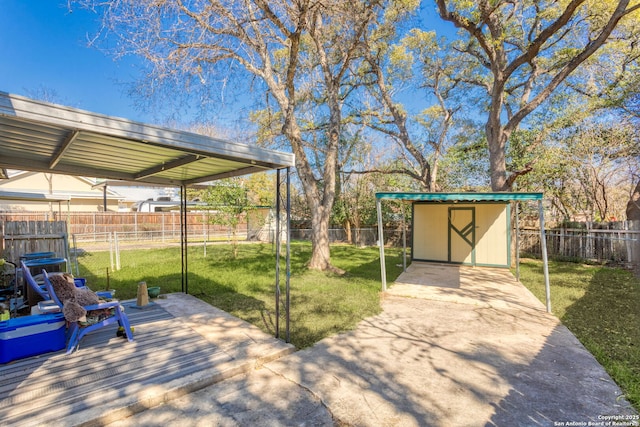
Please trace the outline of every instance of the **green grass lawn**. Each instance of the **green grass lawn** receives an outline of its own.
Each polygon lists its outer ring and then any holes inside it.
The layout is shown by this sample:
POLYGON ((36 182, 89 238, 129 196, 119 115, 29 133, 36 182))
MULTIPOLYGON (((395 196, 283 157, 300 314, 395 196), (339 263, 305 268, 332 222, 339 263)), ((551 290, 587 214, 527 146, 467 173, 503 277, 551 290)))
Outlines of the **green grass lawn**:
MULTIPOLYGON (((290 329, 291 342, 298 348, 308 347, 323 338, 352 328, 362 319, 380 312, 380 278, 379 253, 377 248, 358 248, 348 245, 332 245, 332 263, 347 273, 341 276, 306 269, 305 264, 311 256, 310 243, 292 242, 290 293, 291 298, 290 329)), ((189 293, 270 333, 275 335, 275 252, 272 244, 244 244, 239 246, 237 258, 233 259, 231 245, 210 245, 204 258, 202 247, 190 247, 188 253, 188 289, 189 293)), ((88 284, 93 290, 116 289, 116 296, 120 299, 137 298, 137 282, 145 281, 148 286, 160 286, 162 293, 181 292, 181 268, 179 247, 162 249, 121 251, 121 270, 109 272, 109 285, 107 285, 107 268, 110 264, 109 252, 88 252, 79 258, 80 276, 86 277, 88 284)), ((401 250, 386 250, 387 276, 391 282, 401 271, 401 250)), ((285 336, 284 300, 285 296, 285 267, 283 250, 281 269, 281 300, 280 327, 281 337, 285 336)))
MULTIPOLYGON (((625 393, 627 399, 640 411, 640 280, 630 272, 622 269, 565 262, 556 262, 550 261, 549 265, 552 311, 576 336, 604 367, 625 393)), ((541 260, 523 260, 520 269, 520 279, 541 301, 545 301, 544 283, 541 260)))
MULTIPOLYGON (((553 311, 599 361, 625 392, 628 400, 640 410, 640 280, 625 270, 572 263, 550 262, 550 269, 553 311)), ((343 276, 307 270, 305 264, 310 257, 311 247, 309 243, 293 242, 291 261, 291 342, 298 348, 308 347, 325 337, 351 329, 361 320, 380 312, 380 284, 379 253, 377 248, 358 248, 348 245, 332 245, 332 263, 347 272, 343 276)), ((202 247, 190 247, 188 252, 189 270, 189 293, 219 308, 251 323, 271 334, 275 334, 275 254, 273 244, 248 244, 239 246, 239 256, 233 260, 231 245, 210 245, 204 257, 202 247)), ((81 276, 85 277, 93 290, 116 289, 118 299, 136 298, 138 281, 146 281, 148 286, 161 286, 162 293, 181 292, 180 248, 121 251, 121 270, 109 272, 109 286, 106 272, 110 262, 108 252, 89 252, 79 258, 81 276)), ((535 260, 523 260, 521 264, 521 280, 541 301, 545 301, 542 263, 535 260)), ((390 283, 401 273, 401 250, 386 250, 387 277, 390 283)), ((281 287, 284 308, 284 252, 281 267, 281 287)), ((284 338, 285 314, 281 312, 280 332, 284 338)))

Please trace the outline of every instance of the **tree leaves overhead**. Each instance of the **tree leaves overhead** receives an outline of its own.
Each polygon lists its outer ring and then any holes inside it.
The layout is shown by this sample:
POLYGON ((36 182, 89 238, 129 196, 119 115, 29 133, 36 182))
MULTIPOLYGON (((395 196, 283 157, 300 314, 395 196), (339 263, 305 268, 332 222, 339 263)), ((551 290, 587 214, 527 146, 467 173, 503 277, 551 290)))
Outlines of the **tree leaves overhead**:
POLYGON ((506 145, 510 136, 533 111, 540 107, 577 68, 591 57, 609 40, 615 36, 614 31, 620 22, 636 22, 640 5, 637 1, 600 2, 583 0, 558 1, 524 1, 520 2, 483 0, 476 2, 436 0, 439 16, 461 30, 456 49, 477 64, 478 78, 473 78, 469 81, 485 93, 489 101, 485 128, 489 149, 492 188, 497 191, 510 189, 521 170, 507 176, 506 163, 506 145))
POLYGON ((566 190, 565 158, 554 168, 545 159, 546 152, 558 154, 571 145, 575 126, 594 114, 640 115, 638 59, 640 54, 640 0, 563 0, 559 1, 453 0, 370 0, 366 1, 334 0, 81 0, 98 11, 104 20, 104 42, 117 55, 135 54, 145 59, 149 72, 139 92, 148 99, 159 96, 179 109, 193 99, 212 117, 207 107, 233 101, 247 106, 260 145, 292 151, 296 156, 296 171, 315 235, 313 266, 330 268, 326 231, 332 210, 345 219, 362 217, 344 210, 345 206, 369 206, 349 191, 397 181, 407 188, 429 191, 490 188, 495 191, 546 186, 553 181, 566 190), (339 209, 333 209, 334 200, 341 197, 339 209))

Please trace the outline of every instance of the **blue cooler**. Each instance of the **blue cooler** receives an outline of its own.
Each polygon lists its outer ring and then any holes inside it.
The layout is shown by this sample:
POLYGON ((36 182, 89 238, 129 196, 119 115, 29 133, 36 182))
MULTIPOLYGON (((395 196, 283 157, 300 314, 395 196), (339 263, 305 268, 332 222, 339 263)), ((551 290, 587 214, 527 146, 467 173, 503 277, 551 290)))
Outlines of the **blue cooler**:
POLYGON ((66 323, 62 313, 53 313, 19 317, 0 322, 0 363, 6 363, 13 360, 37 355, 48 352, 57 351, 65 348, 66 339, 65 328, 66 323))

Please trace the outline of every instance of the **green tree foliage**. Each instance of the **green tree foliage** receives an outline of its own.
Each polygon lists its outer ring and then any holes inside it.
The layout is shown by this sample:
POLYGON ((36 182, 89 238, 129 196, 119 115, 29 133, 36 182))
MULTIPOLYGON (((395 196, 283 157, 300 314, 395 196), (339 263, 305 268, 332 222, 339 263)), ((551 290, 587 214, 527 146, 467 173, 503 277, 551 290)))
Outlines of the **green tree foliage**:
MULTIPOLYGON (((350 243, 357 244, 361 242, 357 230, 364 228, 377 228, 377 214, 375 193, 380 192, 409 191, 421 191, 420 185, 404 174, 371 173, 362 174, 346 172, 341 174, 340 181, 341 192, 337 198, 332 217, 334 224, 340 224, 346 231, 347 239, 350 243)), ((383 218, 385 223, 399 224, 398 209, 392 204, 383 204, 383 218)), ((397 165, 388 165, 389 170, 397 169, 397 165)), ((410 209, 405 212, 410 219, 410 209)), ((384 170, 384 166, 380 168, 384 170)))
MULTIPOLYGON (((533 154, 528 153, 526 157, 536 157, 537 167, 532 173, 522 177, 517 189, 528 191, 544 191, 547 198, 552 201, 560 221, 580 218, 590 221, 624 220, 626 204, 633 189, 634 176, 640 168, 640 141, 632 124, 619 118, 615 120, 598 121, 591 118, 551 134, 547 143, 533 154)), ((531 133, 521 132, 519 136, 523 140, 534 137, 531 133)), ((531 161, 525 158, 523 162, 531 161)))
MULTIPOLYGON (((292 202, 295 218, 309 220, 313 243, 310 268, 331 269, 328 233, 330 220, 352 227, 367 222, 368 209, 374 214, 373 192, 387 188, 429 190, 491 189, 495 191, 541 187, 559 196, 569 187, 566 178, 577 165, 561 157, 575 140, 574 123, 582 122, 593 109, 615 107, 628 112, 638 111, 638 52, 640 3, 636 0, 601 2, 593 0, 541 1, 433 0, 441 24, 452 24, 459 33, 440 38, 428 19, 417 26, 416 14, 424 3, 416 0, 332 1, 194 0, 80 0, 102 14, 106 34, 115 35, 116 55, 135 54, 145 59, 150 71, 142 92, 177 99, 197 91, 200 99, 209 103, 216 93, 231 92, 255 103, 252 118, 259 127, 259 143, 276 148, 290 148, 296 156, 296 176, 292 202), (371 176, 356 172, 378 172, 371 176)), ((260 177, 249 197, 252 204, 271 204, 274 196, 264 189, 272 178, 260 177)), ((599 209, 598 217, 608 216, 609 209, 599 209)))
POLYGON ((241 179, 247 191, 248 203, 255 206, 267 207, 271 207, 275 206, 276 188, 276 182, 275 173, 269 172, 263 172, 250 175, 241 179))
POLYGON ((210 186, 202 193, 203 199, 206 203, 209 210, 208 220, 213 224, 223 225, 229 228, 231 236, 231 241, 233 252, 233 258, 237 258, 238 248, 238 226, 242 221, 246 219, 248 214, 255 206, 249 203, 249 198, 245 187, 239 179, 226 179, 218 182, 216 185, 210 186))
POLYGON ((441 190, 445 192, 468 191, 490 191, 490 184, 488 179, 489 173, 489 165, 486 156, 487 146, 485 137, 469 127, 469 132, 465 134, 460 135, 456 144, 451 147, 441 161, 439 178, 438 179, 441 190))
POLYGON ((311 215, 313 251, 309 265, 311 269, 331 269, 328 235, 328 224, 335 197, 335 187, 343 123, 342 111, 347 83, 359 54, 358 46, 374 20, 384 10, 382 1, 358 2, 304 0, 293 2, 282 0, 185 1, 181 0, 79 0, 84 4, 98 11, 103 17, 105 34, 115 34, 117 55, 134 54, 144 58, 149 66, 149 76, 144 84, 145 94, 163 92, 163 83, 170 82, 178 95, 198 88, 206 100, 217 90, 225 90, 233 80, 237 94, 247 95, 247 81, 258 91, 258 98, 273 108, 262 119, 268 130, 278 129, 278 141, 264 140, 277 146, 284 139, 295 155, 297 172, 311 215), (326 120, 311 120, 324 123, 322 137, 305 138, 304 131, 308 113, 317 118, 324 116, 326 120), (320 109, 307 110, 309 96, 322 100, 320 109))
POLYGON ((450 57, 448 46, 441 40, 436 40, 435 33, 413 28, 403 35, 397 31, 398 24, 397 20, 407 18, 417 5, 414 1, 390 5, 394 13, 387 13, 376 30, 365 39, 364 62, 362 72, 367 95, 358 111, 359 121, 380 134, 397 147, 387 159, 401 160, 394 169, 374 168, 375 172, 407 175, 419 183, 423 191, 437 191, 438 163, 448 148, 449 137, 459 105, 454 99, 455 89, 463 85, 460 79, 451 79, 454 74, 452 70, 461 66, 454 55, 450 57), (402 101, 403 89, 408 86, 418 90, 417 96, 412 95, 412 102, 426 106, 413 115, 402 101))
POLYGON ((594 0, 573 0, 565 2, 547 1, 525 1, 521 2, 481 0, 477 2, 436 0, 439 16, 461 30, 456 49, 474 66, 468 82, 476 86, 484 100, 478 113, 486 115, 485 130, 489 155, 491 186, 494 191, 510 190, 518 176, 530 172, 529 168, 507 172, 507 144, 511 135, 532 112, 537 109, 585 62, 594 59, 599 50, 616 35, 616 28, 621 25, 625 30, 637 23, 640 4, 636 1, 623 0, 611 2, 598 2, 594 0))

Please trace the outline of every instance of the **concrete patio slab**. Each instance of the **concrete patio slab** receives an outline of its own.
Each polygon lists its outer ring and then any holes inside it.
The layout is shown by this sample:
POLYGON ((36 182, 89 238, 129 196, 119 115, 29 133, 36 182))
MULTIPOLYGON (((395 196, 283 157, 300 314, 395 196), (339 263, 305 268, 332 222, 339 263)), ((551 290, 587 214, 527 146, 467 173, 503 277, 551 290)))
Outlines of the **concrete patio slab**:
POLYGON ((345 426, 538 426, 603 425, 614 420, 622 425, 638 426, 638 416, 606 372, 569 331, 505 270, 423 264, 413 264, 383 296, 382 313, 362 321, 355 330, 322 340, 312 347, 266 363, 244 373, 117 422, 113 426, 193 426, 210 425, 233 426, 261 425, 274 426, 334 425, 345 426))
POLYGON ((335 418, 350 426, 553 426, 565 421, 596 422, 604 416, 634 414, 627 402, 620 398, 621 392, 602 368, 567 329, 542 312, 537 317, 517 311, 508 312, 447 302, 390 296, 383 302, 384 312, 361 323, 355 331, 324 340, 315 346, 266 365, 268 369, 313 391, 330 410, 335 418))

